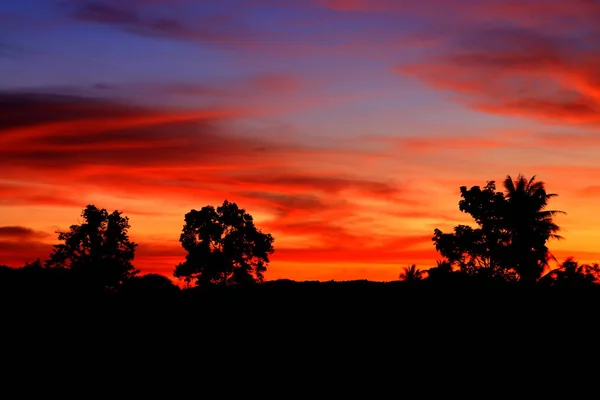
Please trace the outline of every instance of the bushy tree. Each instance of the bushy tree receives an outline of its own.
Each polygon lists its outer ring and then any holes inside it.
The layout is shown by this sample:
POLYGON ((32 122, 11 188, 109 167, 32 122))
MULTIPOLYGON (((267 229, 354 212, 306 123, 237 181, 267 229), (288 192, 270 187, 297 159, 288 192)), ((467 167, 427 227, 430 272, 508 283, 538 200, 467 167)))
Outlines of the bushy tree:
POLYGON ((76 225, 72 225, 67 232, 58 232, 58 240, 64 242, 55 246, 50 258, 46 263, 47 267, 71 269, 83 282, 107 288, 116 288, 125 280, 134 276, 139 272, 134 267, 132 263, 137 244, 131 241, 128 236, 129 220, 116 210, 109 214, 106 209, 100 209, 93 205, 88 205, 82 212, 83 223, 76 225))
POLYGON ((449 262, 458 266, 462 272, 472 275, 482 275, 490 277, 498 277, 508 280, 518 279, 523 282, 534 282, 539 278, 546 267, 550 256, 546 243, 551 238, 559 239, 559 227, 553 222, 553 217, 562 211, 546 210, 549 200, 557 195, 546 193, 544 182, 535 181, 535 176, 529 180, 520 174, 515 181, 508 175, 504 182, 505 193, 496 190, 495 181, 488 182, 485 187, 475 186, 470 189, 464 186, 460 188, 461 198, 459 205, 460 210, 471 215, 478 227, 463 225, 456 226, 453 233, 445 233, 435 228, 433 238, 436 248, 449 262))
POLYGON ((185 222, 180 238, 180 242, 187 253, 185 262, 178 264, 173 275, 178 278, 182 278, 188 283, 204 284, 208 283, 219 284, 246 284, 256 282, 262 282, 269 262, 269 257, 273 252, 273 237, 269 234, 262 233, 254 224, 252 216, 232 202, 225 200, 223 204, 215 209, 213 206, 206 206, 199 210, 192 210, 185 215, 185 222))

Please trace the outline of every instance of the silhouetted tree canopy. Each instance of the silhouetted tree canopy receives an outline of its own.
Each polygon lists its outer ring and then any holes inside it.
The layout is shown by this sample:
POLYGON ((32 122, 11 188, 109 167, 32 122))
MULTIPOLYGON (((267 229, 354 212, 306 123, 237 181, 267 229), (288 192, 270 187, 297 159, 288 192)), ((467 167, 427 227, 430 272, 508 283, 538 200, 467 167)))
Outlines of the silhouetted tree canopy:
POLYGON ((129 220, 116 210, 109 214, 106 209, 100 209, 93 205, 89 205, 82 211, 83 223, 71 226, 67 232, 58 232, 58 239, 64 243, 55 245, 50 258, 46 263, 46 267, 63 268, 69 269, 76 273, 83 282, 108 288, 116 288, 125 280, 135 276, 139 271, 135 269, 132 263, 137 244, 130 241, 128 234, 129 220))
POLYGON ((451 279, 455 271, 453 270, 452 265, 453 264, 446 260, 436 260, 436 267, 432 267, 425 271, 427 274, 427 280, 431 281, 446 282, 451 279))
POLYGON ((217 284, 243 284, 263 281, 265 272, 269 261, 269 257, 273 252, 273 237, 258 230, 254 224, 252 216, 241 209, 234 203, 225 200, 223 204, 216 209, 212 206, 206 206, 199 210, 192 210, 185 215, 185 224, 180 238, 183 248, 188 252, 185 262, 178 264, 173 276, 198 284, 212 283, 217 284))
POLYGON ((551 271, 538 281, 547 285, 559 287, 582 287, 589 286, 597 282, 600 277, 600 266, 597 264, 580 264, 572 257, 568 257, 560 266, 560 267, 551 271))
POLYGON ((565 212, 546 209, 550 199, 558 195, 546 192, 544 182, 535 180, 535 176, 528 180, 520 174, 515 182, 509 176, 504 180, 508 209, 505 215, 505 224, 510 235, 510 262, 519 275, 521 280, 534 282, 540 277, 547 266, 550 255, 546 243, 549 239, 563 239, 557 233, 560 229, 553 221, 554 216, 565 212))
POLYGON ((403 272, 399 275, 399 279, 404 281, 411 282, 419 281, 423 279, 422 275, 423 271, 417 268, 415 264, 403 268, 403 272))
POLYGON ((562 211, 546 210, 549 200, 557 195, 546 193, 543 181, 535 181, 535 176, 528 180, 520 174, 515 181, 508 175, 504 182, 505 193, 496 190, 494 181, 488 182, 484 188, 475 186, 468 190, 464 185, 460 190, 462 199, 459 203, 460 210, 471 215, 478 226, 477 228, 466 225, 457 225, 452 233, 443 233, 440 229, 435 229, 433 238, 436 248, 449 262, 458 266, 460 270, 470 275, 480 275, 493 278, 498 277, 508 280, 518 279, 524 282, 535 282, 547 266, 550 255, 545 243, 552 238, 559 239, 559 227, 553 222, 553 217, 562 211))

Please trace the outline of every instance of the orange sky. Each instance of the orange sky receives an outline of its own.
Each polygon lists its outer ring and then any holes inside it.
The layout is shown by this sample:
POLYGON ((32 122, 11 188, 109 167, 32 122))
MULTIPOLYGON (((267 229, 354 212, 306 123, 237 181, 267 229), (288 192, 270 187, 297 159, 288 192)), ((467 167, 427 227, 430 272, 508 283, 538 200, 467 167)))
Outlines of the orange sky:
POLYGON ((459 187, 502 181, 507 174, 537 175, 557 197, 550 206, 568 213, 557 218, 566 240, 548 244, 559 260, 572 255, 582 262, 600 262, 597 204, 600 197, 599 132, 600 112, 599 3, 580 0, 556 1, 426 1, 415 3, 381 0, 299 0, 285 6, 277 2, 249 5, 237 0, 202 2, 182 0, 168 4, 147 0, 117 2, 109 0, 72 4, 68 11, 34 0, 25 0, 23 4, 0 6, 11 42, 0 42, 0 73, 13 79, 0 87, 0 264, 21 265, 38 257, 45 259, 56 240, 55 231, 80 222, 80 211, 87 203, 122 212, 131 219, 131 236, 139 245, 134 265, 144 273, 157 272, 169 276, 184 254, 178 242, 185 212, 210 204, 217 206, 228 198, 253 215, 259 228, 275 236, 275 252, 265 277, 301 280, 396 279, 403 266, 414 263, 424 269, 435 265, 436 255, 431 239, 435 227, 446 230, 471 220, 458 211, 459 187), (197 27, 193 15, 221 22, 197 27), (161 18, 172 22, 170 30, 155 22, 161 18))

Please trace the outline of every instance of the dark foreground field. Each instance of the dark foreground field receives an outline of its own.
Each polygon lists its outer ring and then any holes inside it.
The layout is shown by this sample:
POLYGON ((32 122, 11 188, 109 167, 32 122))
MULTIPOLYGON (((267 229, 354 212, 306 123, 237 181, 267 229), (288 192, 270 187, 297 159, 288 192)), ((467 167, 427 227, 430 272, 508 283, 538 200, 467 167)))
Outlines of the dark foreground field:
MULTIPOLYGON (((372 392, 382 383, 387 386, 402 384, 405 390, 419 389, 433 395, 449 390, 444 380, 451 380, 479 394, 481 387, 496 391, 506 387, 505 379, 520 387, 522 378, 532 385, 557 371, 586 372, 582 366, 595 360, 600 292, 596 286, 580 289, 483 285, 430 285, 424 282, 413 285, 404 282, 380 283, 363 281, 345 282, 298 282, 280 281, 248 287, 153 291, 142 290, 125 293, 93 293, 82 291, 25 290, 4 290, 2 294, 3 360, 12 373, 46 377, 56 374, 69 382, 79 376, 94 380, 99 389, 117 393, 122 382, 135 387, 139 378, 146 382, 156 380, 197 394, 198 387, 209 388, 218 379, 225 380, 223 389, 230 393, 255 380, 265 384, 277 383, 288 390, 305 390, 323 380, 331 387, 337 381, 347 394, 368 380, 372 392)), ((59 380, 60 389, 72 385, 59 380)))
POLYGON ((463 327, 497 325, 521 330, 538 328, 542 326, 584 324, 597 319, 600 308, 600 288, 596 285, 582 288, 524 287, 519 285, 469 284, 440 284, 396 282, 385 283, 365 281, 333 282, 296 282, 283 280, 246 287, 228 287, 196 288, 181 290, 134 290, 122 293, 85 291, 76 289, 28 288, 10 288, 1 293, 3 317, 34 323, 39 320, 51 325, 76 323, 113 324, 131 328, 153 325, 162 330, 197 329, 205 333, 231 327, 261 331, 276 327, 292 326, 297 330, 318 330, 323 333, 349 328, 356 330, 390 329, 407 332, 431 328, 450 333, 463 327))

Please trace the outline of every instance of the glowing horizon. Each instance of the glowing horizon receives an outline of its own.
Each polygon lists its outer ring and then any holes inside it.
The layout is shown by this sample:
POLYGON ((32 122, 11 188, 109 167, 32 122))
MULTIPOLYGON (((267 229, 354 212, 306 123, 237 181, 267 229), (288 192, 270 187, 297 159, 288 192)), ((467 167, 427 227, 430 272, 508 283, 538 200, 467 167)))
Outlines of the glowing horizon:
POLYGON ((436 254, 431 238, 436 227, 446 231, 471 219, 458 210, 459 186, 482 185, 494 179, 500 189, 505 175, 536 175, 556 197, 549 206, 568 213, 556 219, 566 240, 547 243, 559 260, 573 255, 579 262, 600 262, 598 223, 600 218, 594 211, 600 195, 600 166, 596 160, 600 144, 600 59, 598 50, 600 2, 545 0, 427 0, 416 3, 391 0, 198 1, 188 0, 24 0, 0 5, 0 75, 8 77, 0 87, 0 264, 20 266, 37 258, 46 259, 56 239, 54 232, 78 223, 81 210, 89 203, 130 217, 130 237, 139 244, 133 264, 143 272, 169 275, 185 255, 178 241, 186 212, 231 200, 252 215, 260 229, 275 236, 275 252, 265 278, 305 280, 395 280, 404 266, 414 264, 423 269, 435 266, 436 254))

